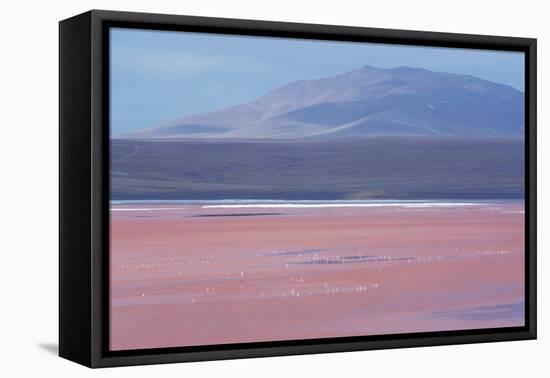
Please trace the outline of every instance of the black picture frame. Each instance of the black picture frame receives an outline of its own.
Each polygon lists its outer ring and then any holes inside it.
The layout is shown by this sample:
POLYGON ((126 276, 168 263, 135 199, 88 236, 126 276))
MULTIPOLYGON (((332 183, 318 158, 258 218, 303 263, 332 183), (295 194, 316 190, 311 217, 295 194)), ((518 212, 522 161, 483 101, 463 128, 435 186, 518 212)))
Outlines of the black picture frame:
POLYGON ((536 295, 536 39, 321 25, 214 18, 93 10, 60 22, 59 27, 59 159, 60 176, 59 209, 59 356, 90 367, 101 367, 257 357, 455 344, 535 339, 537 326, 536 295), (133 28, 329 40, 516 51, 525 52, 525 131, 526 218, 525 259, 525 327, 520 327, 318 339, 118 351, 108 351, 109 319, 108 291, 109 233, 109 71, 108 29, 115 26, 133 28))

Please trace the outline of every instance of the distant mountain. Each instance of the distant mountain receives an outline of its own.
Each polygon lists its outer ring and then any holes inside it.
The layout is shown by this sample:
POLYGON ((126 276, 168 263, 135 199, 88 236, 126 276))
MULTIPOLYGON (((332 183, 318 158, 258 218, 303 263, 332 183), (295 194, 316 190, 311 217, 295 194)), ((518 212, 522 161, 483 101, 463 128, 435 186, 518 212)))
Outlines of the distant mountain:
POLYGON ((213 112, 183 117, 164 125, 127 134, 124 138, 217 138, 336 138, 380 136, 498 137, 523 136, 524 118, 524 94, 512 87, 480 79, 472 76, 437 72, 416 68, 402 67, 384 69, 366 66, 359 69, 333 77, 314 80, 297 81, 281 87, 254 101, 213 112))

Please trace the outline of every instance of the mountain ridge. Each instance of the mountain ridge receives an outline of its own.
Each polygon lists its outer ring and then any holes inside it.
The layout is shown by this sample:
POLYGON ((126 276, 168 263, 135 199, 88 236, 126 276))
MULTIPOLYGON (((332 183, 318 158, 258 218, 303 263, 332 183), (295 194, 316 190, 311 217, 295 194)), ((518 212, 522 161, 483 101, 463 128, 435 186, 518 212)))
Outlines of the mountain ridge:
POLYGON ((185 139, 284 138, 289 139, 347 137, 394 136, 496 137, 522 136, 524 119, 524 93, 510 86, 492 82, 469 75, 453 74, 403 66, 387 69, 364 66, 358 69, 327 78, 295 81, 282 86, 250 102, 235 105, 211 112, 189 115, 156 127, 136 131, 122 136, 131 139, 185 139))

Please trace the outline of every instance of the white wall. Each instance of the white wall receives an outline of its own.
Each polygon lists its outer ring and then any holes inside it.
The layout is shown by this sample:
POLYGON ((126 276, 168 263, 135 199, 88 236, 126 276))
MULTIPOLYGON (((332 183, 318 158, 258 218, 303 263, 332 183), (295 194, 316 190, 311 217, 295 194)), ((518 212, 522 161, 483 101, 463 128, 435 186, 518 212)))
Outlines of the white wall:
POLYGON ((549 373, 550 327, 543 317, 548 314, 549 301, 545 297, 549 283, 546 253, 550 244, 548 236, 549 182, 550 149, 543 149, 550 140, 548 129, 548 105, 550 32, 548 12, 541 0, 505 1, 458 0, 454 1, 403 0, 353 1, 246 0, 126 1, 86 0, 82 1, 6 1, 2 6, 0 87, 2 92, 0 153, 2 172, 1 196, 3 203, 0 218, 3 224, 0 240, 2 262, 0 266, 1 293, 0 312, 0 374, 5 377, 28 376, 32 374, 58 374, 72 377, 89 376, 134 376, 291 377, 301 375, 311 377, 401 375, 405 376, 438 377, 496 376, 500 377, 541 376, 549 373), (539 38, 539 234, 539 341, 531 341, 363 352, 126 368, 92 371, 56 357, 51 351, 57 342, 57 153, 58 143, 57 120, 58 21, 92 8, 332 24, 533 37, 539 38))

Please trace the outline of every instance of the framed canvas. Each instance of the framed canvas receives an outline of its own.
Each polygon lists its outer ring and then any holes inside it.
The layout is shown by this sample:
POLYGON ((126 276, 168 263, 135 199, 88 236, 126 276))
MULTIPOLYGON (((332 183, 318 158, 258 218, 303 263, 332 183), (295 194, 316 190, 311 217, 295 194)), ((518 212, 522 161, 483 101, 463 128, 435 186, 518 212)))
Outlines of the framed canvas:
POLYGON ((60 184, 59 355, 90 367, 98 367, 529 339, 536 337, 536 39, 103 11, 94 10, 60 22, 60 184))

